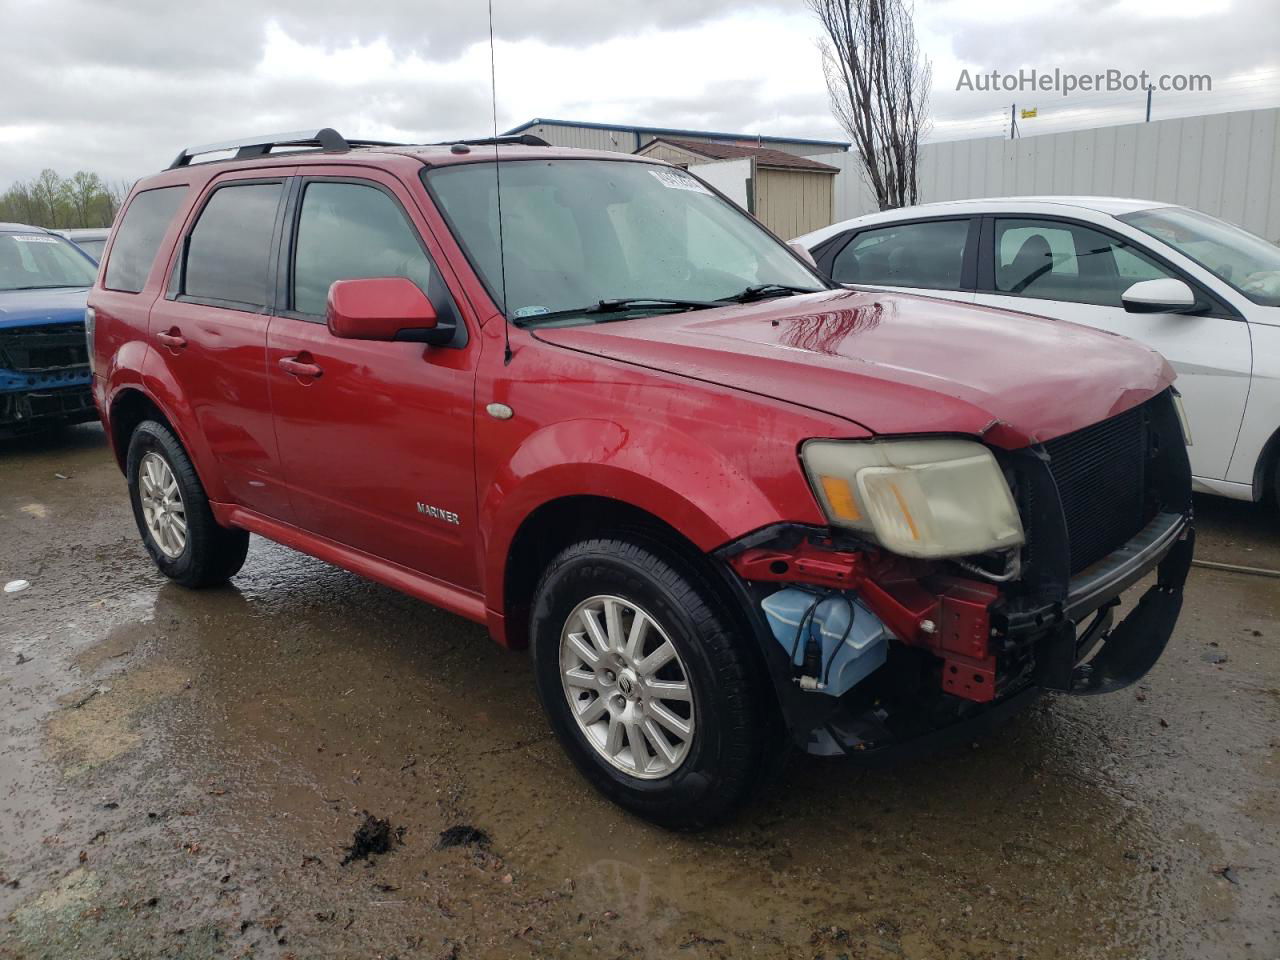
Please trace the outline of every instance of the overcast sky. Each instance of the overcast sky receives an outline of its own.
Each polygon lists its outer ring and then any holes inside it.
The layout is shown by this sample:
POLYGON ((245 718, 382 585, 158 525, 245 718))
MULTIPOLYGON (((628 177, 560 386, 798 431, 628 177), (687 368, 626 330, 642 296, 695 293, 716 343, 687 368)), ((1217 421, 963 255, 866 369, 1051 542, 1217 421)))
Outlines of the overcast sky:
MULTIPOLYGON (((255 133, 331 125, 347 135, 418 142, 488 134, 491 128, 487 5, 469 0, 218 0, 209 3, 156 0, 0 0, 0 189, 51 166, 66 174, 84 168, 114 179, 132 179, 165 166, 182 146, 255 133)), ((813 19, 800 0, 494 0, 498 125, 502 129, 539 117, 846 139, 828 112, 813 19)), ((916 27, 933 65, 933 139, 1002 135, 1011 102, 1039 107, 1039 118, 1022 123, 1023 134, 1142 119, 1142 94, 1018 94, 956 91, 961 71, 1106 70, 1207 73, 1213 77, 1213 94, 1156 94, 1155 117, 1280 105, 1280 24, 1275 0, 1087 0, 1070 11, 1052 0, 984 5, 962 0, 919 0, 916 27)))

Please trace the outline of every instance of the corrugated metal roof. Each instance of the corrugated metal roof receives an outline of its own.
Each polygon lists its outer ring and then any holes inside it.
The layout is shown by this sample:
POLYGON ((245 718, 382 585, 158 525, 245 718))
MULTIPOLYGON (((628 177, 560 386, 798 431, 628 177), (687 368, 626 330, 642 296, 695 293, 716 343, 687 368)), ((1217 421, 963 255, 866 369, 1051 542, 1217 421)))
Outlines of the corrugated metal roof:
POLYGON ((685 140, 672 137, 658 137, 641 147, 636 153, 645 154, 654 144, 663 143, 713 159, 727 159, 754 158, 759 166, 835 174, 840 171, 837 167, 801 156, 766 147, 755 147, 729 143, 685 140))
POLYGON ((734 141, 762 140, 800 144, 827 146, 847 151, 851 145, 847 142, 780 136, 717 132, 675 128, 668 128, 592 122, 559 120, 546 118, 535 118, 505 132, 504 135, 512 135, 542 124, 571 127, 628 132, 658 136, 664 135, 706 137, 734 141))

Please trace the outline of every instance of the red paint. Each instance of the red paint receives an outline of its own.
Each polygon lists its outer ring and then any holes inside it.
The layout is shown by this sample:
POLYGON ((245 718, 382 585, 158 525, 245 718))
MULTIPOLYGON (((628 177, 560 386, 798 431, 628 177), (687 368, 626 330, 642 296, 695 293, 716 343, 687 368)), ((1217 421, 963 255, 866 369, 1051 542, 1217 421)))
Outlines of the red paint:
POLYGON ((414 282, 402 277, 339 280, 331 285, 327 299, 327 324, 331 333, 338 338, 392 341, 404 330, 433 329, 437 326, 437 314, 431 303, 414 282))
POLYGON ((838 290, 756 304, 588 327, 563 328, 538 332, 541 339, 578 350, 735 387, 841 416, 877 434, 954 433, 985 436, 987 442, 1010 449, 1050 439, 1127 410, 1168 386, 1175 376, 1165 360, 1147 347, 1076 325, 921 296, 838 290))
MULTIPOLYGON (((127 389, 141 392, 163 412, 190 454, 220 517, 488 624, 497 638, 505 638, 504 585, 511 546, 521 525, 536 509, 565 497, 589 495, 621 501, 665 521, 705 552, 775 523, 825 524, 797 458, 807 438, 938 432, 982 436, 992 444, 1014 447, 1083 427, 1153 396, 1173 378, 1167 364, 1142 346, 1057 322, 1010 321, 1003 313, 918 297, 838 291, 684 315, 536 332, 510 328, 511 362, 505 362, 504 323, 419 181, 422 164, 470 162, 491 154, 454 155, 446 148, 408 148, 202 164, 161 173, 134 189, 187 183, 190 188, 141 294, 94 290, 89 301, 97 311, 95 396, 111 431, 114 405, 127 389), (370 180, 396 196, 451 292, 469 339, 461 349, 336 336, 326 324, 283 314, 239 312, 170 299, 165 294, 185 233, 208 190, 229 179, 318 175, 370 180), (494 419, 485 410, 495 402, 515 411, 509 419, 494 419)), ((848 555, 794 557, 804 576, 832 586, 860 577, 863 598, 905 642, 935 646, 948 663, 971 665, 970 698, 983 697, 977 628, 986 606, 967 588, 927 589, 910 567, 886 561, 860 570, 848 555), (958 624, 943 646, 922 636, 919 621, 938 618, 939 609, 958 624)), ((381 281, 337 285, 333 298, 336 332, 390 333, 393 316, 428 326, 426 313, 381 281)), ((504 146, 506 158, 593 155, 580 152, 504 146)), ((646 162, 609 153, 616 162, 646 162)))
POLYGON ((796 582, 844 590, 857 589, 865 578, 865 557, 861 554, 821 549, 805 541, 791 550, 776 550, 765 548, 750 549, 733 557, 730 563, 743 579, 762 582, 796 582))

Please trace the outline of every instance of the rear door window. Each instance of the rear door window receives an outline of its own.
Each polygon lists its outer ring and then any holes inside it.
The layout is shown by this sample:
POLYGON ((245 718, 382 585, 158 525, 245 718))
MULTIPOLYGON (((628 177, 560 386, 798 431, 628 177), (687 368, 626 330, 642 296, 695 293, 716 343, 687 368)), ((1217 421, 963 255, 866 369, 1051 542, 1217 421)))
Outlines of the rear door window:
POLYGON ((108 289, 130 293, 140 292, 145 284, 160 245, 171 222, 188 189, 186 185, 145 190, 135 196, 127 209, 117 230, 102 284, 108 289))
POLYGON ((415 230, 396 200, 374 185, 317 181, 306 184, 298 221, 294 258, 293 311, 323 318, 330 286, 336 280, 383 277, 402 277, 411 280, 437 303, 440 291, 433 289, 434 269, 415 230))
POLYGON ((211 194, 188 238, 182 281, 181 295, 197 301, 254 310, 264 309, 271 300, 268 284, 273 231, 283 191, 283 182, 234 184, 221 187, 211 194))
POLYGON ((831 271, 833 280, 846 283, 952 290, 960 288, 969 223, 966 219, 899 224, 860 232, 835 256, 831 271))

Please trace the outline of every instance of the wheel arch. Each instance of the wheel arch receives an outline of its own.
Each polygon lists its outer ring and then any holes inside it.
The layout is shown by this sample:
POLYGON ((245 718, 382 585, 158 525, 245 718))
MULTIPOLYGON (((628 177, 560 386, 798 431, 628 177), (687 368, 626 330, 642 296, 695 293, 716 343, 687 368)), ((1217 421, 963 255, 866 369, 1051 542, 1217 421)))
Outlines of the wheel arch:
POLYGON ((1277 427, 1263 445, 1254 467, 1253 484, 1253 498, 1255 502, 1266 500, 1269 493, 1273 493, 1277 501, 1276 506, 1280 507, 1280 427, 1277 427))
MULTIPOLYGON (((741 602, 741 595, 734 590, 731 571, 660 516, 628 502, 600 495, 567 495, 546 502, 526 516, 513 537, 507 552, 502 581, 502 602, 506 646, 522 649, 529 645, 528 623, 534 592, 549 561, 570 544, 593 537, 621 537, 662 552, 689 568, 712 593, 747 641, 758 629, 741 602)), ((755 653, 759 644, 750 641, 747 646, 755 653)))
POLYGON ((122 473, 127 470, 126 459, 131 438, 138 425, 148 419, 160 422, 172 430, 174 426, 157 403, 139 387, 132 386, 119 389, 112 399, 109 407, 110 441, 113 454, 122 473))
POLYGON ((137 425, 149 416, 163 423, 175 436, 189 457, 210 501, 222 501, 227 499, 216 459, 198 427, 187 428, 195 423, 193 412, 180 386, 164 366, 156 363, 149 347, 144 355, 132 357, 129 366, 117 365, 113 371, 106 403, 107 414, 105 421, 114 455, 120 468, 124 473, 130 437, 137 425))

